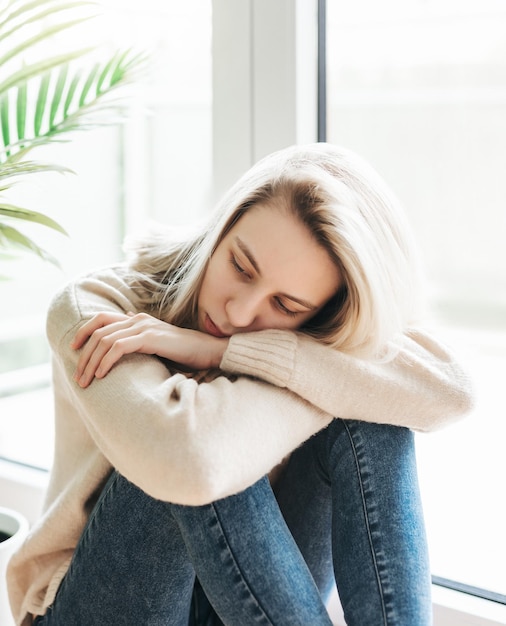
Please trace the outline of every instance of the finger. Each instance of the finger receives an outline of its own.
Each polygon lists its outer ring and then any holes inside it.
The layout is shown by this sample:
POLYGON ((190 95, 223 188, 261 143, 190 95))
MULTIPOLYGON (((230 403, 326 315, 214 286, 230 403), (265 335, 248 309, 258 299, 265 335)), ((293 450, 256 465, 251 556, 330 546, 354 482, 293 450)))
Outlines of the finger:
POLYGON ((104 355, 94 373, 95 378, 102 378, 106 376, 112 368, 123 356, 137 352, 139 352, 142 342, 140 335, 135 335, 133 336, 127 336, 117 339, 108 351, 104 355))
POLYGON ((71 345, 73 349, 80 349, 84 344, 93 334, 97 330, 108 325, 130 318, 122 313, 99 313, 82 325, 75 335, 71 345))
MULTIPOLYGON (((110 347, 107 341, 107 337, 112 335, 122 329, 124 322, 116 322, 95 329, 85 342, 79 357, 74 376, 74 380, 80 380, 87 368, 96 366, 96 363, 110 347), (92 361, 91 366, 89 361, 92 361)), ((94 323, 84 332, 89 333, 91 328, 96 328, 94 323)))
MULTIPOLYGON (((78 365, 75 378, 80 386, 84 387, 88 386, 95 377, 101 378, 105 376, 119 359, 126 354, 137 351, 142 343, 135 327, 129 327, 127 328, 119 328, 113 332, 109 332, 97 341, 86 345, 81 356, 82 361, 78 365)), ((95 334, 91 339, 96 339, 95 334)))

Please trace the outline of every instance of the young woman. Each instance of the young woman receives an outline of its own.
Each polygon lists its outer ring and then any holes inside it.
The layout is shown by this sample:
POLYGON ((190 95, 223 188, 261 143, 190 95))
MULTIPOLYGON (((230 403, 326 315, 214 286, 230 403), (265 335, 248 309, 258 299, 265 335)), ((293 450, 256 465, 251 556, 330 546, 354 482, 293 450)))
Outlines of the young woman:
POLYGON ((320 626, 332 624, 324 604, 335 580, 348 625, 424 626, 431 623, 430 574, 417 482, 412 430, 430 431, 467 412, 470 401, 467 378, 443 345, 416 326, 419 288, 412 244, 393 197, 375 172, 355 154, 324 143, 282 150, 257 163, 226 195, 207 228, 182 242, 156 236, 138 245, 131 262, 80 278, 55 297, 48 315, 48 336, 53 350, 56 421, 55 457, 43 515, 9 566, 10 601, 18 625, 230 625, 320 626))

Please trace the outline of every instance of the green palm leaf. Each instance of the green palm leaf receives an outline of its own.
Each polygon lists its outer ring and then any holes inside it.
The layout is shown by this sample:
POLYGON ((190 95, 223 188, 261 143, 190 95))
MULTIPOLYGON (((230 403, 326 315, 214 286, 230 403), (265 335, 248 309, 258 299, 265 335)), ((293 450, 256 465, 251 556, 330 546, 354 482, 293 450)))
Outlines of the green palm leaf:
POLYGON ((78 104, 79 108, 81 108, 86 104, 88 94, 92 85, 95 80, 100 68, 99 64, 95 64, 89 73, 87 78, 83 85, 79 99, 78 104))
POLYGON ((52 128, 55 122, 57 112, 61 102, 63 94, 66 84, 68 72, 68 64, 65 64, 60 68, 58 77, 53 96, 50 108, 49 123, 49 127, 52 128))
POLYGON ((140 55, 134 55, 128 50, 116 54, 104 64, 95 63, 85 74, 81 68, 73 69, 68 63, 43 75, 37 85, 32 85, 31 95, 36 99, 35 115, 31 127, 26 122, 27 87, 25 82, 18 90, 17 106, 9 109, 6 103, 5 109, 0 98, 0 116, 2 123, 4 150, 0 150, 0 162, 23 147, 27 148, 59 139, 63 135, 79 129, 84 130, 102 123, 111 123, 111 118, 103 115, 119 109, 108 97, 117 87, 126 84, 135 74, 135 69, 146 60, 140 55), (9 128, 17 128, 18 136, 15 141, 10 142, 9 128), (101 122, 98 114, 103 116, 101 122), (13 119, 8 118, 9 114, 13 119))
POLYGON ((40 258, 53 264, 59 266, 58 261, 48 252, 37 244, 30 238, 25 235, 15 228, 4 223, 0 223, 0 247, 5 248, 19 248, 25 251, 36 254, 40 258))
POLYGON ((11 49, 2 57, 0 57, 0 67, 2 67, 17 56, 24 53, 37 44, 50 38, 54 35, 82 23, 86 20, 91 18, 87 17, 74 20, 53 26, 30 38, 11 49))
POLYGON ((44 59, 41 61, 27 65, 14 72, 0 83, 0 93, 4 93, 9 89, 39 76, 52 68, 57 68, 64 64, 80 57, 84 56, 93 50, 92 46, 71 52, 44 59))
MULTIPOLYGON (((94 50, 94 46, 66 51, 56 55, 44 54, 43 44, 62 32, 74 29, 90 18, 90 8, 97 6, 95 2, 84 0, 8 0, 0 6, 0 42, 3 50, 0 62, 0 193, 7 192, 10 186, 28 174, 50 171, 69 171, 64 167, 27 160, 27 154, 36 147, 50 142, 67 140, 70 133, 120 121, 121 106, 110 97, 117 88, 134 80, 145 65, 146 57, 128 50, 119 51, 102 61, 86 62, 87 54, 94 50)), ((0 202, 0 256, 6 248, 16 247, 29 251, 50 262, 55 262, 51 255, 10 224, 14 219, 35 223, 65 233, 63 227, 44 214, 16 206, 7 202, 0 202)))
POLYGON ((27 94, 28 94, 26 81, 19 85, 17 89, 16 108, 16 122, 17 136, 22 139, 25 135, 26 125, 27 101, 27 94))
POLYGON ((62 226, 45 214, 33 211, 9 204, 4 204, 0 203, 0 214, 12 219, 18 219, 40 224, 53 229, 65 235, 69 235, 62 226))
POLYGON ((0 119, 1 123, 2 137, 4 145, 8 146, 10 143, 9 113, 9 102, 7 94, 3 94, 0 98, 0 119))
POLYGON ((72 104, 74 97, 76 91, 80 81, 82 72, 80 69, 72 78, 67 93, 64 106, 63 113, 64 119, 68 116, 71 104, 72 104))
MULTIPOLYGON (((69 168, 56 164, 22 160, 19 158, 26 154, 26 149, 12 156, 6 162, 1 165, 0 170, 0 181, 12 179, 29 174, 49 172, 66 173, 74 173, 69 168)), ((0 192, 7 190, 10 185, 7 181, 7 185, 3 184, 0 188, 0 192)))
POLYGON ((77 8, 81 8, 87 6, 97 6, 94 2, 77 1, 73 2, 61 2, 61 0, 35 0, 32 2, 25 2, 19 9, 9 12, 9 7, 13 7, 14 2, 7 6, 4 10, 0 11, 0 42, 8 38, 29 24, 40 22, 57 13, 77 8), (17 22, 20 17, 35 10, 39 9, 44 5, 52 5, 28 16, 24 20, 17 22))
MULTIPOLYGON (((34 125, 34 133, 37 138, 40 134, 47 101, 47 96, 49 89, 49 85, 51 78, 51 73, 47 73, 41 77, 35 112, 34 125)), ((24 136, 18 139, 25 139, 24 136)))

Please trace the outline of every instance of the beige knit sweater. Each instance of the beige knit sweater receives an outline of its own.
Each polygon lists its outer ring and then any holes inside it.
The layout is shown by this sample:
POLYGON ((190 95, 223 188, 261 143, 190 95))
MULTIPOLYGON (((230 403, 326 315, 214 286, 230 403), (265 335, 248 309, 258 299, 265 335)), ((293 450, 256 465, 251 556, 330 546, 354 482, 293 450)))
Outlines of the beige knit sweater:
POLYGON ((232 336, 221 364, 222 372, 236 373, 238 377, 219 376, 210 382, 199 382, 180 373, 171 373, 159 358, 136 353, 123 358, 104 379, 96 380, 84 390, 71 379, 79 356, 69 345, 79 325, 99 311, 136 311, 137 298, 125 279, 125 269, 116 266, 74 281, 56 296, 49 310, 47 330, 53 356, 55 407, 56 451, 43 514, 11 562, 8 571, 8 587, 16 624, 31 625, 32 615, 43 614, 54 598, 93 505, 112 467, 153 497, 182 504, 199 505, 240 491, 271 471, 290 452, 330 422, 334 416, 406 426, 417 431, 434 430, 468 411, 470 404, 469 384, 466 376, 446 349, 421 330, 408 331, 400 341, 396 358, 386 364, 352 358, 295 332, 273 330, 232 336))

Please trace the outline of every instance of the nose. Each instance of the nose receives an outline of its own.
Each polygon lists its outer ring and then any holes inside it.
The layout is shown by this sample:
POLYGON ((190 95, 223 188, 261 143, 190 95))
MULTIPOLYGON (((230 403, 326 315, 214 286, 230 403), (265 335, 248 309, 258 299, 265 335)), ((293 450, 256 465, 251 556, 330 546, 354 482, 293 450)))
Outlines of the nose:
POLYGON ((244 329, 253 326, 260 315, 261 309, 261 302, 253 294, 245 295, 244 293, 228 300, 225 308, 229 324, 238 329, 244 329))

